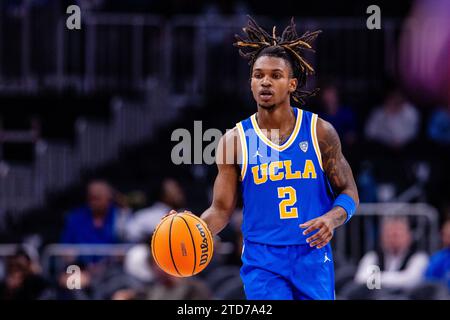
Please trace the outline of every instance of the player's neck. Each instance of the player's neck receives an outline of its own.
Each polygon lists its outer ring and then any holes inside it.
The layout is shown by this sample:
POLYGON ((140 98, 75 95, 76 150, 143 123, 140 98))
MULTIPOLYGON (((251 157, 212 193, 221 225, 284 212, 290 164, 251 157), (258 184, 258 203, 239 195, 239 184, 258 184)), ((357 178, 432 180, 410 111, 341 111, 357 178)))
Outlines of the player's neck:
POLYGON ((262 129, 279 129, 283 131, 284 128, 290 128, 295 121, 295 116, 289 103, 285 103, 287 104, 277 105, 272 108, 268 110, 258 106, 257 118, 258 126, 262 129))

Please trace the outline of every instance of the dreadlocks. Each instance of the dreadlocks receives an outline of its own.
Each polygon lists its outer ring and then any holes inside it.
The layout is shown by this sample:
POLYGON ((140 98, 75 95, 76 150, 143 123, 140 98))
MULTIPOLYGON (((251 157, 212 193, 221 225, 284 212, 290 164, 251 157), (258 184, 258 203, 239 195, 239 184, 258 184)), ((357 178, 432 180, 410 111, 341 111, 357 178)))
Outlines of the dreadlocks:
POLYGON ((302 55, 302 50, 314 51, 311 46, 312 43, 321 32, 320 30, 313 32, 306 31, 302 36, 298 37, 295 27, 294 18, 291 19, 290 24, 283 31, 281 37, 276 35, 276 27, 274 26, 271 35, 258 25, 252 17, 248 16, 249 20, 248 25, 242 29, 248 37, 244 40, 238 35, 234 35, 237 41, 233 45, 239 48, 239 54, 243 57, 250 60, 248 61, 252 71, 256 59, 261 56, 272 56, 282 58, 289 62, 293 72, 292 76, 298 79, 298 85, 296 91, 292 92, 292 97, 297 103, 304 104, 305 98, 316 94, 319 89, 316 89, 311 92, 299 89, 306 85, 307 76, 313 74, 314 70, 302 55))

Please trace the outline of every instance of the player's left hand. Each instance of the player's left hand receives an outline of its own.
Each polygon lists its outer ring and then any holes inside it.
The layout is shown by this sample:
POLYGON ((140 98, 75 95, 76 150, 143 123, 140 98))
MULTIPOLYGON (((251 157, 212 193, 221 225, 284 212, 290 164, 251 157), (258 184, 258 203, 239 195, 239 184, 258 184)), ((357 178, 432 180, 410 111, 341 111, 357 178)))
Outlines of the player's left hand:
POLYGON ((311 220, 299 225, 302 229, 307 229, 303 231, 303 235, 307 235, 316 230, 319 230, 315 234, 311 236, 306 240, 310 245, 310 247, 316 247, 319 249, 327 245, 331 241, 335 227, 333 223, 332 219, 326 216, 321 216, 311 220))

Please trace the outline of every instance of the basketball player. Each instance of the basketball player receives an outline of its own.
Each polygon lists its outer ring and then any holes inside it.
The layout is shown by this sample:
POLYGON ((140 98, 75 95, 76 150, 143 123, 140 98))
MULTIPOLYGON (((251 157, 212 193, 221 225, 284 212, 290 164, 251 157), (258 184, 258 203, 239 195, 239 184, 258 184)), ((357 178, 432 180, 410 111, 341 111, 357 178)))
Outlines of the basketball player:
POLYGON ((250 17, 248 26, 243 29, 248 38, 242 40, 238 35, 236 45, 241 55, 250 59, 251 73, 251 90, 257 105, 257 112, 247 119, 240 122, 220 140, 216 158, 218 173, 214 186, 214 194, 212 204, 201 216, 215 236, 227 225, 235 208, 240 182, 243 196, 243 222, 242 229, 244 241, 241 274, 247 298, 260 300, 279 299, 334 299, 334 272, 330 242, 335 229, 349 220, 355 212, 359 202, 357 190, 351 169, 341 151, 340 140, 333 126, 313 113, 291 106, 291 99, 302 104, 305 98, 315 93, 299 90, 306 85, 306 77, 314 72, 303 56, 303 50, 311 50, 311 44, 319 32, 308 32, 298 37, 293 20, 279 37, 274 28, 271 36, 250 17))

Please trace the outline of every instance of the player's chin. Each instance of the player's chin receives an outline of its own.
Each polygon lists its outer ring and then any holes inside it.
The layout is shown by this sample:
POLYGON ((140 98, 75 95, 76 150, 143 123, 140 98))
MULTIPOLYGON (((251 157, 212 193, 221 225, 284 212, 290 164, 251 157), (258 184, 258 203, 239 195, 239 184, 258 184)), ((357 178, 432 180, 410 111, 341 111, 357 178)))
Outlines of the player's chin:
POLYGON ((258 105, 263 108, 266 109, 272 109, 276 103, 275 102, 273 99, 265 100, 261 100, 261 98, 258 102, 258 105))

